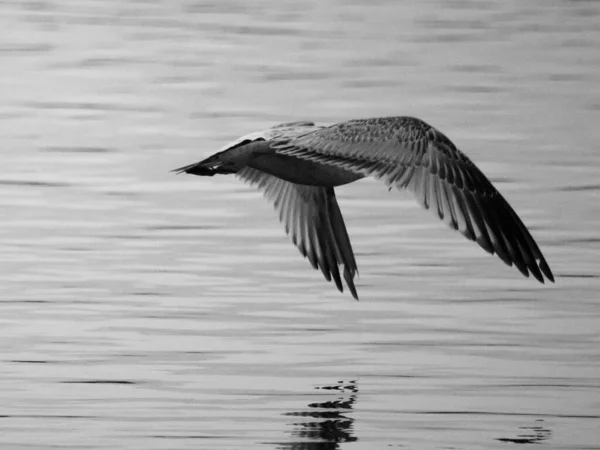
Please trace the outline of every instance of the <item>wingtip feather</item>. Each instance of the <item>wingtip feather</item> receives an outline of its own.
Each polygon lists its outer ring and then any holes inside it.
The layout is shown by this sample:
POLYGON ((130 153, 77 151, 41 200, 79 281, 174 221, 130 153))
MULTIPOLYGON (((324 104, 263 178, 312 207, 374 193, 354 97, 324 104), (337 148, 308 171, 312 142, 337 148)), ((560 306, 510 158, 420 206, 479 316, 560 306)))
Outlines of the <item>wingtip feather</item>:
POLYGON ((539 267, 548 280, 550 280, 553 284, 555 281, 555 279, 553 274, 549 266, 545 260, 546 259, 542 258, 539 263, 539 267))

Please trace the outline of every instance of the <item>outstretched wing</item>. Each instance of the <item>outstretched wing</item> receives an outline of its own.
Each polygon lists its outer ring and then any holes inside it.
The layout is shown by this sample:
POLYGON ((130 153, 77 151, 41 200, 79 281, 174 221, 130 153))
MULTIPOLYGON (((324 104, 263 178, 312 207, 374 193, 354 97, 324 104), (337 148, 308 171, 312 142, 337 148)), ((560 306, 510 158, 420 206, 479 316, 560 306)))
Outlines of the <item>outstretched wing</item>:
POLYGON ((310 262, 315 269, 320 268, 327 281, 333 279, 338 289, 343 293, 343 287, 338 266, 343 266, 343 277, 354 298, 359 300, 353 280, 358 271, 351 244, 335 195, 333 188, 300 185, 289 182, 258 170, 247 167, 236 174, 241 179, 257 187, 264 192, 265 197, 273 203, 281 221, 285 226, 286 232, 300 251, 310 262))
POLYGON ((418 119, 410 117, 391 117, 349 121, 325 128, 294 138, 275 141, 270 145, 279 153, 343 167, 349 170, 382 179, 389 185, 409 189, 424 208, 431 209, 449 226, 480 245, 487 252, 498 255, 509 266, 515 265, 524 276, 531 274, 543 284, 544 276, 554 282, 553 275, 536 242, 513 209, 485 176, 466 155, 459 151, 449 139, 433 127, 418 119))

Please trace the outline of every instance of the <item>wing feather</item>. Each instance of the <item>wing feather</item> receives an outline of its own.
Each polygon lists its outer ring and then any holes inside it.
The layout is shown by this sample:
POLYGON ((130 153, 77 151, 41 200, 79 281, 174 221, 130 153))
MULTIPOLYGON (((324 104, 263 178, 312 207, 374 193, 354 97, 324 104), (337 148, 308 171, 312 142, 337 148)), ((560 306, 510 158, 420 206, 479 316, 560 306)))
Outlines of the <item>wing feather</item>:
POLYGON ((513 263, 524 276, 531 274, 543 284, 545 277, 554 282, 553 274, 535 241, 521 220, 508 203, 485 176, 466 155, 459 151, 445 135, 419 119, 408 117, 390 117, 349 121, 280 141, 274 140, 270 145, 278 153, 343 167, 366 176, 371 175, 401 189, 408 188, 425 209, 430 209, 450 227, 458 231, 469 240, 475 241, 487 252, 495 254, 510 267, 513 263))
POLYGON ((354 278, 358 271, 350 240, 332 187, 305 186, 292 183, 252 168, 246 167, 237 173, 238 177, 262 190, 266 198, 272 202, 287 233, 302 255, 306 257, 315 269, 320 269, 327 281, 333 280, 339 291, 344 292, 339 266, 343 266, 343 277, 354 298, 358 299, 354 278))

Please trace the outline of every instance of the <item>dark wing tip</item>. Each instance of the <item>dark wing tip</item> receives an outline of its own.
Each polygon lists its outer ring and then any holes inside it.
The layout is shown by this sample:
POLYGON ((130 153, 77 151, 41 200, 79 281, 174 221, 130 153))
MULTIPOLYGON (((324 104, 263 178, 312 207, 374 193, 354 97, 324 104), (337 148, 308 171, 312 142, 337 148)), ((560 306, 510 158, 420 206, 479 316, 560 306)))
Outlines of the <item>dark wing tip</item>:
POLYGON ((530 272, 535 278, 538 281, 545 285, 546 279, 553 283, 555 282, 553 274, 549 266, 543 257, 542 257, 536 265, 528 267, 530 272))
POLYGON ((527 270, 528 269, 530 274, 532 274, 535 279, 539 282, 543 284, 545 283, 544 278, 537 265, 535 263, 531 266, 527 266, 527 270))
POLYGON ((542 258, 539 263, 539 267, 548 280, 550 280, 553 284, 555 281, 554 276, 549 266, 546 261, 542 258))
POLYGON ((353 297, 358 301, 359 301, 359 299, 356 288, 354 284, 353 277, 353 275, 346 265, 344 271, 344 278, 349 289, 353 297))

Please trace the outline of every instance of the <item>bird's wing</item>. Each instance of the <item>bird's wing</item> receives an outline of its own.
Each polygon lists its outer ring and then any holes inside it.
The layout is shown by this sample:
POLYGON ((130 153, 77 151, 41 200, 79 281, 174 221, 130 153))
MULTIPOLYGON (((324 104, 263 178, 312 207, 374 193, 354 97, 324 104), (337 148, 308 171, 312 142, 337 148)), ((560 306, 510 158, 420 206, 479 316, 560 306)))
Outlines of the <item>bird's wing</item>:
POLYGON ((271 147, 278 153, 343 167, 349 170, 382 179, 389 185, 409 189, 424 208, 431 209, 449 226, 477 243, 489 253, 496 254, 509 266, 515 265, 526 277, 530 273, 543 284, 545 275, 549 280, 554 281, 553 275, 537 244, 523 223, 508 203, 485 176, 466 155, 459 151, 449 139, 433 127, 418 119, 410 117, 391 117, 349 121, 318 130, 298 137, 282 138, 271 143, 271 147))
POLYGON ((282 123, 272 126, 271 129, 281 128, 296 127, 314 127, 315 123, 311 121, 297 121, 293 122, 282 123))
POLYGON ((338 289, 343 293, 343 287, 338 266, 343 266, 343 277, 354 298, 359 300, 353 280, 358 271, 349 237, 335 195, 333 188, 300 185, 291 183, 258 170, 247 167, 236 173, 238 177, 262 190, 266 198, 273 203, 281 221, 284 225, 287 233, 303 255, 307 258, 315 269, 320 268, 328 282, 333 278, 338 289))

